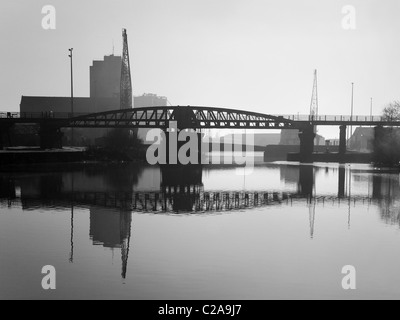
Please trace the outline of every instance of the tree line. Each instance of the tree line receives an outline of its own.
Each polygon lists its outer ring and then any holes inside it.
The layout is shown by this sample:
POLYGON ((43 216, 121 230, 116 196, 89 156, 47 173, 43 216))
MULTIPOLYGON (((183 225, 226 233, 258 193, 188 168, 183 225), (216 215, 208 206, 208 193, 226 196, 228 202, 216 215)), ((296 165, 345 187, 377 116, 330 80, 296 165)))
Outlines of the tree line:
MULTIPOLYGON (((374 164, 378 165, 391 166, 400 166, 400 129, 396 127, 390 127, 380 126, 375 129, 374 150, 373 160, 374 164)), ((396 121, 400 121, 400 101, 394 101, 385 107, 383 111, 383 121, 387 121, 389 122, 396 121)))

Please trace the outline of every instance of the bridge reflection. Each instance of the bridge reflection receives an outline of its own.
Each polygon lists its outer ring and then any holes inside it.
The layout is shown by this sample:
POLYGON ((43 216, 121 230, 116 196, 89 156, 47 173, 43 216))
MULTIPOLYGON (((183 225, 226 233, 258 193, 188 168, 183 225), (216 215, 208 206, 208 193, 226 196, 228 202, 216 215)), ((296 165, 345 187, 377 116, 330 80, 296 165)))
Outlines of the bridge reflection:
MULTIPOLYGON (((236 190, 230 185, 229 191, 213 189, 204 185, 204 169, 200 166, 169 166, 154 168, 135 166, 107 165, 107 167, 93 166, 83 170, 29 174, 8 174, 0 175, 0 206, 22 206, 23 211, 47 208, 52 209, 57 208, 71 210, 71 244, 70 261, 74 262, 74 208, 79 207, 88 208, 90 213, 89 219, 90 225, 88 232, 92 244, 121 252, 122 278, 126 277, 127 273, 132 227, 132 212, 138 212, 160 214, 208 214, 278 205, 290 205, 301 202, 310 209, 310 237, 314 236, 315 207, 329 202, 341 206, 347 206, 349 210, 349 226, 351 207, 358 203, 374 203, 378 205, 381 217, 386 223, 399 223, 400 217, 395 201, 400 200, 400 180, 398 174, 369 171, 358 172, 344 166, 332 167, 278 165, 272 169, 279 172, 281 182, 286 186, 273 188, 244 188, 236 190), (320 190, 321 178, 324 174, 334 176, 337 182, 337 186, 329 186, 328 191, 320 190), (357 180, 363 181, 363 193, 355 187, 357 180), (367 184, 368 192, 364 191, 367 184)), ((227 185, 222 180, 220 185, 227 185)))
POLYGON ((276 167, 280 171, 281 181, 288 185, 293 185, 297 187, 254 189, 227 189, 230 191, 205 188, 203 182, 203 168, 199 166, 167 166, 159 168, 145 168, 138 166, 116 166, 94 167, 80 171, 30 174, 0 175, 0 197, 3 203, 7 202, 11 205, 19 203, 26 210, 38 208, 70 208, 72 202, 75 206, 117 209, 121 211, 191 213, 234 210, 278 204, 287 204, 293 201, 318 202, 331 201, 340 204, 349 201, 379 201, 389 198, 396 199, 398 183, 392 181, 394 176, 370 173, 371 191, 358 193, 351 190, 352 180, 358 173, 344 166, 323 168, 310 165, 292 166, 281 165, 276 167), (332 193, 330 185, 329 192, 316 191, 316 176, 324 171, 337 176, 337 193, 332 193), (145 169, 151 171, 144 174, 145 169))

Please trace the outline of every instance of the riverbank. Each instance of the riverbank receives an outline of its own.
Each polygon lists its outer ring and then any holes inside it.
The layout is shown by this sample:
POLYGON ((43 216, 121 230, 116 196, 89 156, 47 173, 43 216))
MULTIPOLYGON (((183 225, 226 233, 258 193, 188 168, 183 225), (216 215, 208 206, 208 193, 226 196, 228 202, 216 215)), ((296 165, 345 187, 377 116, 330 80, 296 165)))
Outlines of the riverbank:
POLYGON ((47 150, 42 150, 38 148, 8 148, 10 149, 0 151, 0 166, 11 165, 45 164, 48 163, 59 163, 59 164, 75 162, 81 162, 85 160, 85 149, 81 148, 67 148, 47 150))
POLYGON ((18 147, 20 148, 10 148, 0 151, 0 172, 13 172, 47 171, 70 170, 79 169, 83 167, 101 163, 107 164, 120 163, 143 162, 139 159, 136 159, 124 153, 111 152, 104 149, 90 149, 75 147, 65 147, 61 149, 42 150, 39 148, 18 147))
MULTIPOLYGON (((353 163, 364 164, 369 164, 373 162, 373 153, 365 153, 349 152, 345 154, 333 153, 313 153, 309 162, 339 163, 345 163, 349 164, 353 163)), ((287 161, 299 162, 301 157, 299 153, 289 153, 287 156, 287 161)))

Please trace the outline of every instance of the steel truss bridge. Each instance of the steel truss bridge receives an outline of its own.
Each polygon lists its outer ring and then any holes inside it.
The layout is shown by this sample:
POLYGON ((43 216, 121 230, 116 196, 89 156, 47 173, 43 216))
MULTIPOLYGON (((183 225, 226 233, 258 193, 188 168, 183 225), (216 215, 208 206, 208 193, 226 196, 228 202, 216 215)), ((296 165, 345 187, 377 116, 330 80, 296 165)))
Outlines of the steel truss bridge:
POLYGON ((240 110, 211 107, 181 106, 173 106, 169 107, 152 107, 118 110, 92 114, 78 114, 46 112, 42 113, 0 113, 0 127, 15 124, 39 124, 62 128, 158 128, 163 129, 168 128, 170 121, 177 121, 178 128, 207 129, 299 129, 309 126, 340 126, 344 125, 351 126, 400 126, 400 121, 391 121, 378 116, 307 116, 293 115, 279 116, 240 110))
POLYGON ((354 116, 349 117, 345 116, 277 116, 232 109, 209 107, 176 106, 174 107, 152 107, 118 110, 99 113, 82 115, 60 114, 50 112, 39 114, 17 114, 7 113, 0 117, 0 150, 4 147, 4 136, 10 141, 10 130, 15 124, 34 125, 38 126, 38 133, 40 137, 40 148, 45 149, 62 148, 62 128, 95 128, 124 129, 157 128, 168 132, 168 128, 173 128, 175 121, 177 130, 191 129, 191 130, 214 129, 299 129, 300 152, 297 160, 301 162, 313 162, 313 152, 316 126, 340 126, 339 153, 339 162, 346 163, 347 126, 366 126, 375 127, 375 137, 382 137, 382 127, 400 127, 400 121, 389 121, 380 117, 354 116))

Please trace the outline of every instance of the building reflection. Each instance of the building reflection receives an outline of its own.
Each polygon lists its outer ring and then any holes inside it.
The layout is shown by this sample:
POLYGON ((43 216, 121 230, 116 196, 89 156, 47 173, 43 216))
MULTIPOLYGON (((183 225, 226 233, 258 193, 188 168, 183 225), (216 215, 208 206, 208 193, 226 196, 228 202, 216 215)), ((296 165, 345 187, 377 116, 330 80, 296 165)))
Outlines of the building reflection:
POLYGON ((4 176, 1 181, 2 197, 12 197, 10 191, 14 188, 14 196, 17 183, 21 191, 21 203, 24 210, 28 210, 45 207, 53 208, 67 208, 71 211, 70 242, 69 262, 74 263, 74 248, 77 244, 74 234, 75 220, 74 212, 77 206, 82 207, 88 207, 90 211, 89 219, 90 223, 89 236, 95 246, 101 245, 106 248, 121 250, 122 269, 121 274, 125 280, 127 272, 131 234, 132 214, 131 208, 133 188, 137 185, 142 168, 137 166, 106 165, 107 167, 100 165, 74 171, 42 173, 23 175, 17 175, 11 180, 6 183, 4 176), (114 196, 123 194, 121 199, 114 196), (8 190, 3 192, 2 189, 8 190))
POLYGON ((298 166, 295 166, 288 165, 284 166, 280 166, 279 171, 280 169, 280 179, 286 183, 287 184, 298 184, 299 180, 299 170, 298 166))
POLYGON ((89 236, 95 246, 101 245, 106 248, 114 249, 116 248, 121 249, 122 270, 121 275, 125 280, 127 271, 129 254, 131 233, 132 216, 132 212, 128 211, 116 210, 106 208, 92 207, 90 210, 90 227, 89 236))

